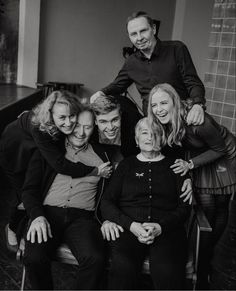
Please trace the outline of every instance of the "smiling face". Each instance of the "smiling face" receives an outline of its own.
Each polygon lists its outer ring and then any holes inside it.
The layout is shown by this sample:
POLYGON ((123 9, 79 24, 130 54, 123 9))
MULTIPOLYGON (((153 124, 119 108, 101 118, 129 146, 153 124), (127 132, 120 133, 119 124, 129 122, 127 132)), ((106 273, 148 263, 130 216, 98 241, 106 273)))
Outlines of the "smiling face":
POLYGON ((73 130, 75 126, 77 118, 76 114, 71 114, 71 112, 69 106, 65 104, 56 103, 53 107, 52 110, 52 117, 54 122, 56 126, 62 133, 66 135, 70 134, 73 130))
POLYGON ((101 114, 96 116, 96 123, 100 132, 104 134, 107 139, 112 140, 116 138, 119 132, 121 125, 121 116, 120 111, 119 109, 115 109, 110 112, 105 114, 101 114))
POLYGON ((173 112, 174 106, 173 101, 169 95, 169 94, 164 91, 160 89, 159 89, 152 95, 151 104, 151 108, 154 115, 160 122, 162 124, 168 124, 171 120, 173 112))
POLYGON ((136 140, 137 144, 142 152, 153 152, 154 150, 154 139, 153 134, 151 130, 146 121, 142 121, 140 124, 138 129, 136 133, 136 140))
POLYGON ((88 143, 93 131, 94 125, 94 118, 91 112, 89 111, 84 111, 78 115, 78 119, 75 127, 73 132, 68 138, 71 144, 74 146, 79 148, 84 146, 84 145, 88 143))
POLYGON ((152 51, 156 43, 155 32, 156 34, 156 27, 151 27, 146 18, 144 17, 139 17, 133 19, 129 21, 127 25, 127 29, 130 40, 134 46, 138 49, 143 51, 146 52, 152 51))

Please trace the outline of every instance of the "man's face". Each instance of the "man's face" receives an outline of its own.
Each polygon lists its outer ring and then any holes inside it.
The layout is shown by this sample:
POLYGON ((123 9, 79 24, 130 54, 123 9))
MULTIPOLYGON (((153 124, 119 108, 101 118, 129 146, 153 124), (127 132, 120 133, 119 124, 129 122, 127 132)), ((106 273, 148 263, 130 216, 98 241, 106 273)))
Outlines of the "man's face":
POLYGON ((121 125, 121 117, 119 109, 116 109, 106 114, 97 115, 95 123, 97 124, 99 131, 103 133, 107 139, 112 140, 116 138, 119 132, 121 125))
POLYGON ((146 18, 144 17, 138 17, 128 22, 127 29, 130 40, 135 47, 140 50, 146 52, 152 50, 156 43, 155 32, 156 34, 156 27, 151 27, 146 18))
POLYGON ((78 115, 78 119, 75 127, 72 133, 73 134, 70 134, 68 138, 71 144, 76 147, 82 147, 86 144, 88 143, 89 139, 92 134, 94 126, 94 119, 92 113, 88 111, 84 111, 78 115))

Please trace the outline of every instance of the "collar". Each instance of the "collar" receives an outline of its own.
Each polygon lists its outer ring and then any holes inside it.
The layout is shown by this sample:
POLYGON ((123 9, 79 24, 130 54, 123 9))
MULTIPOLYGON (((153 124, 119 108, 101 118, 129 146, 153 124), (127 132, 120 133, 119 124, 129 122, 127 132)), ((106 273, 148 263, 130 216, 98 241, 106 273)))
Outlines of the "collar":
POLYGON ((81 147, 77 147, 71 144, 67 138, 66 138, 65 142, 65 146, 67 150, 68 148, 74 151, 74 153, 77 153, 82 151, 86 151, 88 149, 88 145, 90 144, 87 143, 85 144, 81 147))
MULTIPOLYGON (((158 37, 157 40, 157 41, 153 51, 150 59, 154 56, 158 56, 160 52, 161 48, 161 41, 158 37)), ((146 56, 139 50, 138 49, 136 56, 137 54, 137 57, 143 60, 147 60, 146 56)))

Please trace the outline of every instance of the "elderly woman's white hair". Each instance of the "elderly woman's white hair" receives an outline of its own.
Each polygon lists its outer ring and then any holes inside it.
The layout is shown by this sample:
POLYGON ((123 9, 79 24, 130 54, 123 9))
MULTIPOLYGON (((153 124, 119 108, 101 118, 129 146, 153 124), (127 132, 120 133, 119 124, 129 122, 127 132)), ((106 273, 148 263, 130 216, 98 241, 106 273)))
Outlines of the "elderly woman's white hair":
POLYGON ((156 151, 160 151, 163 145, 162 139, 161 136, 161 127, 156 127, 154 132, 150 123, 147 117, 143 117, 145 118, 140 119, 136 125, 135 128, 135 138, 137 145, 138 143, 138 142, 140 131, 142 128, 143 124, 147 125, 148 129, 150 130, 153 137, 153 150, 156 151))

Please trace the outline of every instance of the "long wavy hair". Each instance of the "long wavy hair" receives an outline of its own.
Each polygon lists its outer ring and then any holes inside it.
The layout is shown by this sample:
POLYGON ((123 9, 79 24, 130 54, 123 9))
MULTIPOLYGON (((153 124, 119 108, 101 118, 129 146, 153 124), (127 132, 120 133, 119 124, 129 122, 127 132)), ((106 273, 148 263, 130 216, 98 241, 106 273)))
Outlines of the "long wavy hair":
POLYGON ((185 122, 184 120, 186 116, 187 108, 186 103, 182 102, 178 94, 174 88, 170 84, 164 83, 163 84, 159 84, 154 87, 151 91, 149 95, 148 114, 148 118, 154 132, 159 132, 162 144, 172 146, 173 144, 181 146, 182 144, 181 142, 185 134, 185 122), (172 100, 173 104, 173 109, 170 122, 167 124, 162 124, 154 114, 152 108, 152 97, 158 90, 167 93, 172 100))
POLYGON ((68 106, 69 110, 70 110, 70 114, 74 114, 77 115, 82 109, 82 105, 79 100, 79 97, 74 94, 70 92, 65 90, 55 91, 49 95, 40 103, 35 107, 34 107, 32 111, 33 113, 31 121, 33 125, 38 127, 39 130, 48 134, 54 138, 54 140, 58 138, 61 132, 60 131, 55 124, 53 119, 52 110, 55 104, 62 104, 68 106))

